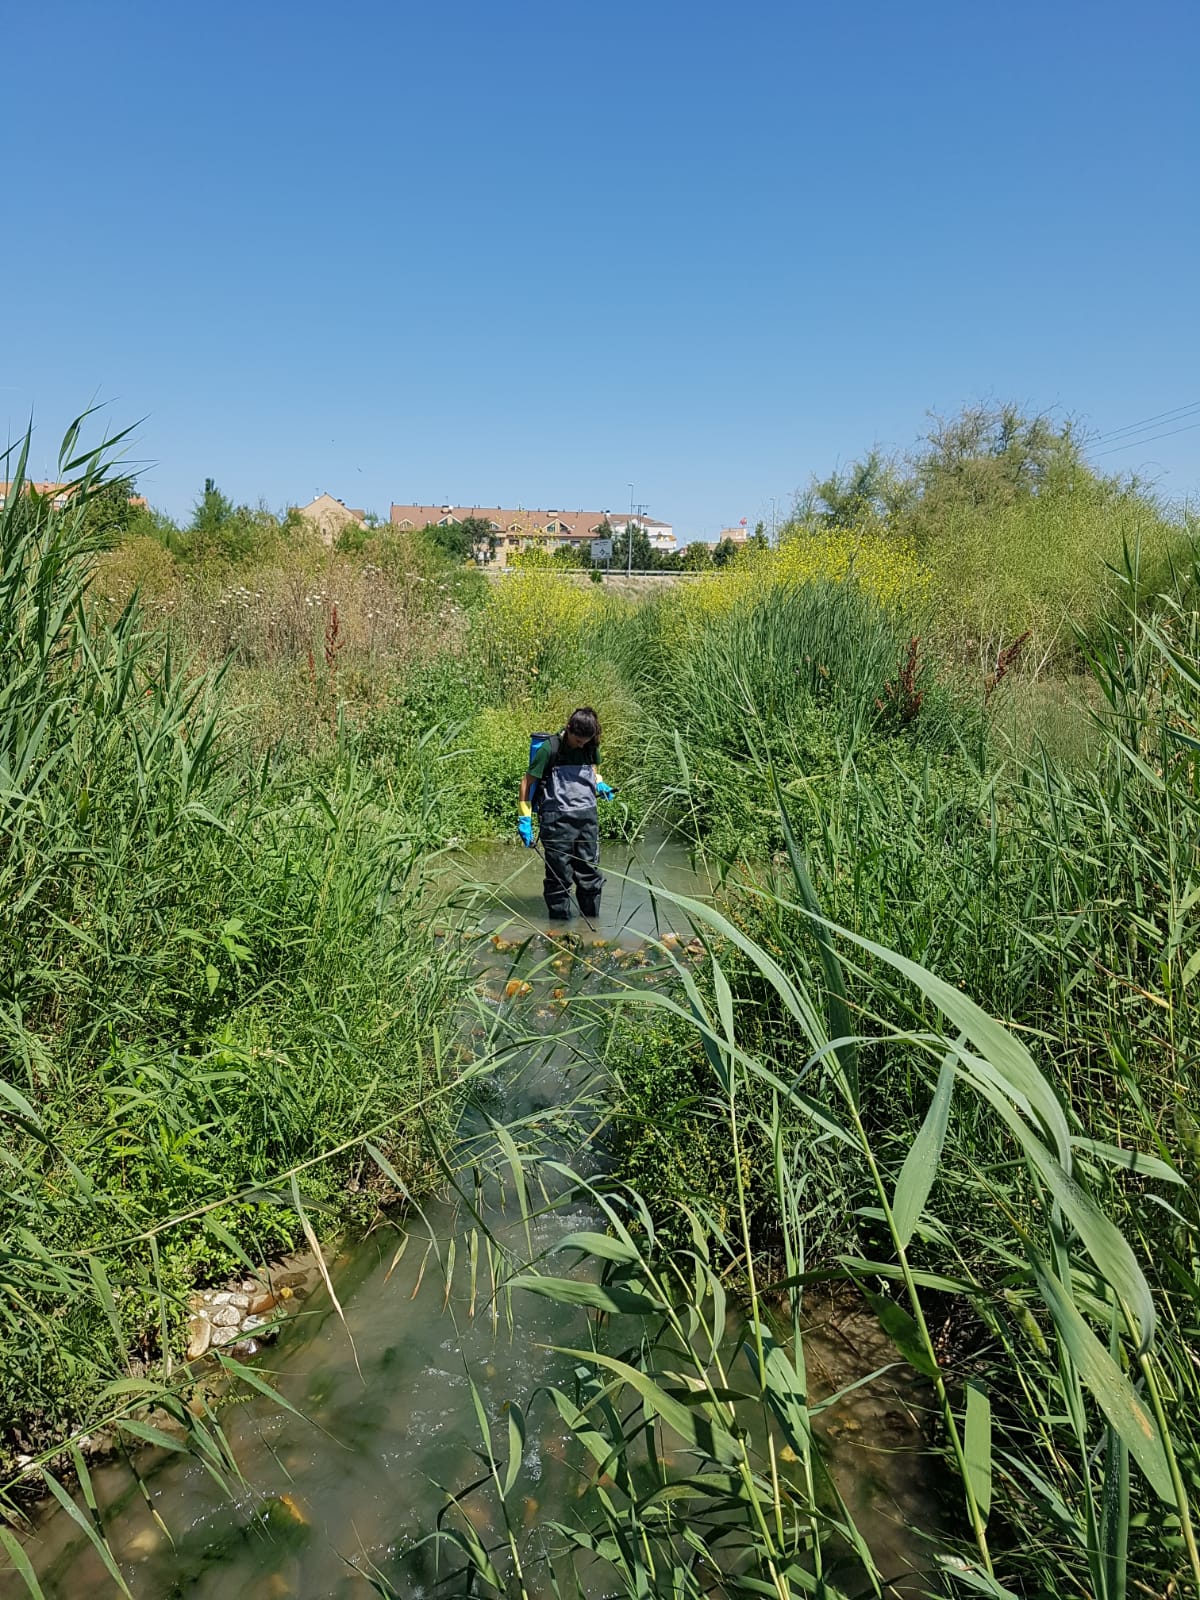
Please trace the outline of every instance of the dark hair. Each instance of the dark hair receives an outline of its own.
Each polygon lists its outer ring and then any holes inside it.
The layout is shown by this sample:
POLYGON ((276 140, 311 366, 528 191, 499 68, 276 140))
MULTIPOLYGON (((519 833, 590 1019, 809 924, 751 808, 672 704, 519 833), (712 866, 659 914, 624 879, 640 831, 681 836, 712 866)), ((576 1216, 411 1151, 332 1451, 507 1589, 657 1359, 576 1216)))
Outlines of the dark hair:
POLYGON ((598 746, 601 739, 601 726, 599 716, 592 707, 579 707, 572 712, 567 723, 567 731, 578 738, 585 738, 592 744, 598 746))

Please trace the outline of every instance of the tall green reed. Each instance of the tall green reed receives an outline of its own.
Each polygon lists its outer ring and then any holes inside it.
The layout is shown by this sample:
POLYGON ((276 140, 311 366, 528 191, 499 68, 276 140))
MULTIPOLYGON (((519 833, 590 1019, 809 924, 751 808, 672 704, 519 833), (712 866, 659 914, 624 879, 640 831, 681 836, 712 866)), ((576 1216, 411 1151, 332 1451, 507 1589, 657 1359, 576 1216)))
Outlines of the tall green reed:
MULTIPOLYGON (((679 734, 677 793, 700 825, 733 815, 738 852, 748 838, 783 844, 794 891, 770 873, 733 901, 733 927, 840 1013, 833 1034, 858 1034, 858 1082, 843 1063, 851 1141, 823 1120, 812 1150, 858 1149, 863 1166, 834 1164, 820 1244, 838 1246, 828 1212, 841 1206, 840 1255, 904 1282, 903 1317, 879 1303, 904 1352, 918 1360, 927 1340, 902 1257, 913 1241, 893 1225, 904 1173, 911 1193, 920 1166, 937 1171, 943 1214, 924 1242, 935 1257, 938 1306, 969 1352, 945 1390, 944 1427, 988 1585, 986 1527, 970 1477, 980 1436, 1003 1439, 986 1477, 1008 1491, 997 1507, 1002 1555, 1021 1585, 1040 1571, 1053 1589, 1085 1572, 1094 1593, 1123 1594, 1129 1564, 1151 1583, 1198 1576, 1188 1505, 1200 1485, 1196 1375, 1186 1356, 1198 1304, 1194 1102, 1197 680, 1195 573, 1178 571, 1173 589, 1148 605, 1144 577, 1130 570, 1126 613, 1081 643, 1105 699, 1093 740, 1095 765, 1061 765, 1049 749, 1024 762, 991 752, 971 708, 956 729, 955 707, 930 739, 864 737, 852 714, 839 717, 824 751, 813 743, 821 709, 805 691, 786 704, 771 686, 807 674, 814 624, 763 656, 753 617, 737 619, 750 644, 712 630, 658 700, 664 733, 679 734), (975 1041, 983 1078, 953 1038, 935 1085, 917 1056, 882 1042, 903 1015, 925 1052, 964 990, 1001 1018, 1010 1037, 1047 1061, 1039 1091, 1052 1094, 1033 1124, 1049 1158, 997 1097, 996 1060, 975 1041), (853 981, 841 984, 812 922, 819 908, 853 934, 859 950, 853 981), (715 774, 702 738, 710 733, 739 754, 715 774), (1157 1439, 1150 1473, 1130 1477, 1129 1450, 1157 1439), (890 1264, 870 1254, 881 1225, 894 1243, 890 1264), (958 1099, 947 1145, 947 1108, 956 1079, 975 1091, 958 1099), (1087 1188, 1093 1211, 1081 1222, 1066 1202, 1087 1188), (953 1381, 965 1385, 961 1427, 950 1404, 953 1381), (762 821, 777 798, 784 804, 773 835, 762 821), (1147 1485, 1169 1509, 1147 1509, 1147 1485), (1150 1291, 1158 1337, 1149 1344, 1150 1291)), ((735 945, 731 971, 743 1043, 770 1061, 812 1049, 812 1026, 781 999, 767 965, 735 945)), ((759 1199, 749 1212, 761 1252, 779 1248, 765 1216, 779 1213, 762 1139, 748 1181, 759 1199)), ((706 1116, 710 1171, 731 1136, 722 1117, 706 1116)))
POLYGON ((806 1376, 806 1295, 836 1278, 871 1304, 900 1357, 926 1378, 958 1508, 947 1525, 930 1511, 926 1577, 958 1591, 1001 1595, 1082 1587, 1098 1596, 1125 1596, 1128 1582, 1200 1581, 1189 1506, 1189 1425, 1165 1403, 1188 1358, 1138 1234, 1114 1221, 1113 1173, 1173 1205, 1187 1187, 1171 1161, 1095 1138, 1052 1081, 1052 1051, 1027 1044, 952 984, 917 963, 819 917, 798 850, 791 853, 792 899, 781 880, 768 894, 825 954, 814 972, 799 941, 763 945, 717 909, 665 893, 704 932, 712 958, 703 976, 678 963, 675 992, 611 992, 596 1003, 653 1010, 695 1042, 697 1089, 733 1179, 734 1203, 719 1216, 702 1190, 668 1203, 612 1178, 585 1178, 554 1156, 504 1147, 525 1195, 551 1172, 573 1208, 585 1197, 600 1224, 569 1234, 508 1286, 590 1311, 582 1339, 558 1353, 576 1366, 573 1384, 551 1383, 544 1398, 573 1433, 588 1470, 578 1516, 554 1520, 551 1576, 503 1562, 517 1535, 521 1451, 488 1445, 505 1531, 500 1546, 457 1544, 486 1586, 515 1593, 573 1592, 590 1580, 627 1595, 844 1593, 889 1581, 829 1478, 806 1376), (812 1258, 814 1192, 846 1197, 853 1231, 835 1255, 812 1258), (897 1075, 909 1077, 917 1112, 904 1145, 875 1131, 896 1112, 897 1075), (762 1191, 776 1223, 769 1252, 762 1247, 762 1191), (941 1329, 958 1321, 967 1338, 947 1344, 941 1329), (762 1029, 765 994, 776 1022, 762 1029))
POLYGON ((38 1457, 108 1414, 113 1383, 173 1375, 189 1288, 307 1237, 304 1207, 326 1205, 337 1220, 355 1209, 345 1186, 365 1160, 358 1131, 373 1129, 382 1155, 416 1188, 433 1174, 429 1130, 451 1123, 447 1078, 433 1048, 433 1025, 462 985, 461 957, 435 940, 426 823, 405 768, 391 789, 347 748, 321 772, 264 758, 252 768, 230 736, 221 673, 194 671, 141 617, 135 600, 112 620, 92 609, 89 591, 97 551, 86 509, 112 469, 109 450, 79 451, 80 421, 67 433, 59 476, 69 484, 60 507, 25 484, 28 441, 14 454, 13 484, 0 514, 0 620, 8 646, 0 682, 0 893, 8 910, 0 936, 0 1155, 6 1171, 0 1226, 12 1245, 0 1265, 0 1430, 5 1458, 38 1457), (300 1172, 305 1191, 278 1188, 281 1173, 300 1172))

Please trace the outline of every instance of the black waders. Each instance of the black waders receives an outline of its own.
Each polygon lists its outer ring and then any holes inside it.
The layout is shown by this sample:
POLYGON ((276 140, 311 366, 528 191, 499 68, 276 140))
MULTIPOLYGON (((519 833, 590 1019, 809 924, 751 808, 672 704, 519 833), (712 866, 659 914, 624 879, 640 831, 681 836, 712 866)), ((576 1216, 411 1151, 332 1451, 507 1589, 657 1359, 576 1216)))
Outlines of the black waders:
POLYGON ((565 920, 571 916, 569 897, 573 882, 580 911, 589 920, 598 917, 603 878, 599 869, 599 843, 597 819, 594 814, 590 817, 560 815, 552 820, 542 819, 540 839, 545 861, 543 893, 551 920, 565 920))

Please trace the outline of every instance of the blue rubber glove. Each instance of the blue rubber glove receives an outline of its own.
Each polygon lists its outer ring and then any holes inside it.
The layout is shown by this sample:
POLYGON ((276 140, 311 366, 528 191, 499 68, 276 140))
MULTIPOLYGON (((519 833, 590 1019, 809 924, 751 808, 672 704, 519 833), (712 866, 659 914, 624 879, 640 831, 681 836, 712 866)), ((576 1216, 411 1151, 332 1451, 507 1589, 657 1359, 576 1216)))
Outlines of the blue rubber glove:
POLYGON ((529 848, 533 846, 533 833, 532 818, 528 816, 520 816, 517 821, 518 833, 525 847, 529 848))
POLYGON ((603 780, 598 780, 596 787, 596 792, 599 799, 607 801, 611 801, 615 796, 616 790, 603 780))

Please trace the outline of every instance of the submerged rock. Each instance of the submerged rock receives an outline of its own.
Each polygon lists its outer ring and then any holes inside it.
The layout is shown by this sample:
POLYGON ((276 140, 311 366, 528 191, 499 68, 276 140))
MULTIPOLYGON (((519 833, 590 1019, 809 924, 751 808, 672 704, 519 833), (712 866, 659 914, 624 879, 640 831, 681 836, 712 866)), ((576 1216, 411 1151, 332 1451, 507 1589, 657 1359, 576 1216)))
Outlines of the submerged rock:
POLYGON ((306 1537, 310 1531, 310 1519, 292 1494, 284 1493, 266 1500, 260 1511, 259 1519, 264 1527, 272 1533, 283 1536, 290 1541, 306 1537))

